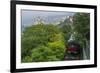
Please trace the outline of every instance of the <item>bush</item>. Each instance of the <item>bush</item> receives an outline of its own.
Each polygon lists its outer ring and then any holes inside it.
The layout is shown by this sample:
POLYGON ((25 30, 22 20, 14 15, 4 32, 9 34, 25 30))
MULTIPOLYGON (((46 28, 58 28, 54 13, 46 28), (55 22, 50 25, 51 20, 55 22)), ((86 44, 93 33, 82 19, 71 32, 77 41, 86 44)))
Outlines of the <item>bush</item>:
POLYGON ((64 57, 65 50, 65 46, 64 42, 60 41, 55 41, 57 42, 54 42, 50 43, 52 42, 48 43, 48 47, 52 50, 53 53, 51 53, 55 56, 56 56, 57 59, 62 60, 64 57))

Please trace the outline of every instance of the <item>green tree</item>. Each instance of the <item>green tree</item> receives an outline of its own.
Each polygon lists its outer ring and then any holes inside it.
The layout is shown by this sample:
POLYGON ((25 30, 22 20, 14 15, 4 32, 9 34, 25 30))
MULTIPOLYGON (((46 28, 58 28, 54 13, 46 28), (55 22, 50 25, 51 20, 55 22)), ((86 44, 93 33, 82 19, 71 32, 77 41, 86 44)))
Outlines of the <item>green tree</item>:
POLYGON ((73 31, 75 32, 75 36, 78 41, 82 42, 84 43, 82 44, 86 44, 83 42, 87 41, 91 40, 90 39, 90 17, 89 13, 76 13, 74 17, 73 26, 74 26, 74 30, 73 31))
POLYGON ((22 53, 22 57, 21 55, 22 59, 22 62, 27 62, 31 61, 29 62, 33 61, 37 62, 42 61, 52 61, 56 60, 54 61, 61 60, 63 58, 65 49, 64 38, 60 29, 55 25, 49 24, 45 24, 41 23, 41 24, 34 25, 26 28, 24 32, 22 34, 22 41, 21 39, 22 43, 21 41, 22 47, 22 51, 21 49, 22 53), (31 58, 30 60, 26 60, 29 58, 31 57, 31 58), (56 51, 54 50, 55 48, 56 50, 56 51))
POLYGON ((72 22, 71 23, 70 18, 67 18, 65 19, 58 24, 58 26, 61 30, 63 33, 64 38, 66 43, 67 43, 72 33, 72 26, 71 28, 72 22))
POLYGON ((90 37, 90 14, 88 13, 76 13, 74 16, 73 21, 74 31, 73 29, 74 33, 75 31, 74 36, 76 40, 81 46, 83 48, 84 48, 87 54, 88 59, 89 57, 89 53, 90 55, 89 51, 90 45, 89 47, 90 37))

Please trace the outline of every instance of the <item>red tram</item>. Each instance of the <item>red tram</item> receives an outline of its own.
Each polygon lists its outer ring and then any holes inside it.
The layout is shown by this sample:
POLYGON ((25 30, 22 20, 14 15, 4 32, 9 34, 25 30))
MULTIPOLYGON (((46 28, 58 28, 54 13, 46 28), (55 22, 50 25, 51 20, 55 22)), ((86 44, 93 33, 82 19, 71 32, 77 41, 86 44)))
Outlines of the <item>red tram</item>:
POLYGON ((70 41, 69 43, 68 41, 68 49, 66 49, 66 54, 65 52, 64 60, 81 60, 82 58, 83 53, 82 55, 82 49, 79 44, 74 41, 70 41))

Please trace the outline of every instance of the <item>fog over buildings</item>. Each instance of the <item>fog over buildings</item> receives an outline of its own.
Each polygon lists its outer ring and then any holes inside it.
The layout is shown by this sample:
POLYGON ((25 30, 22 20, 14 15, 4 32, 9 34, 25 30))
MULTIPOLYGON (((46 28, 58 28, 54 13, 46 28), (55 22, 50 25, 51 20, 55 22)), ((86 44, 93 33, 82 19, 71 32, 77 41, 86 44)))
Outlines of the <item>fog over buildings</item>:
POLYGON ((72 16, 76 13, 71 12, 67 12, 66 10, 66 12, 58 11, 41 11, 27 10, 22 10, 21 13, 21 18, 22 22, 21 20, 22 25, 21 23, 22 27, 25 27, 37 24, 38 21, 40 20, 47 24, 58 24, 62 21, 63 21, 70 16, 72 16))

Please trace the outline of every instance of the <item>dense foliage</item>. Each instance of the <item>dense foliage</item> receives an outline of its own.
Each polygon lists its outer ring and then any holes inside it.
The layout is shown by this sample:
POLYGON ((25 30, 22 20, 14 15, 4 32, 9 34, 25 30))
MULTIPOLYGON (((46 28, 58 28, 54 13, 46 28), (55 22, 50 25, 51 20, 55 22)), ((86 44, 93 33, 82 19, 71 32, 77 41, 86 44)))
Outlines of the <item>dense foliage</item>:
POLYGON ((72 30, 76 33, 74 35, 76 40, 82 45, 80 46, 86 46, 87 42, 86 44, 86 40, 88 43, 90 39, 90 17, 89 13, 77 13, 74 17, 74 23, 73 21, 74 26, 74 30, 72 30))
POLYGON ((72 33, 72 29, 71 26, 72 24, 68 18, 67 18, 62 22, 59 23, 61 24, 58 24, 59 27, 63 33, 64 38, 66 43, 67 43, 72 33))
POLYGON ((58 27, 54 25, 50 24, 41 24, 43 23, 35 25, 34 25, 30 27, 27 27, 23 33, 22 34, 22 62, 30 62, 34 61, 38 62, 43 61, 55 61, 62 60, 64 56, 65 49, 64 36, 63 38, 62 33, 58 27))
POLYGON ((76 41, 80 44, 83 49, 84 47, 85 53, 87 57, 86 59, 89 59, 90 57, 90 14, 88 13, 77 13, 74 17, 73 23, 74 27, 74 31, 73 29, 74 33, 75 31, 74 36, 76 41))

